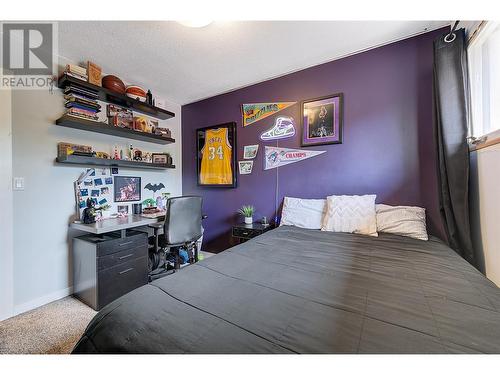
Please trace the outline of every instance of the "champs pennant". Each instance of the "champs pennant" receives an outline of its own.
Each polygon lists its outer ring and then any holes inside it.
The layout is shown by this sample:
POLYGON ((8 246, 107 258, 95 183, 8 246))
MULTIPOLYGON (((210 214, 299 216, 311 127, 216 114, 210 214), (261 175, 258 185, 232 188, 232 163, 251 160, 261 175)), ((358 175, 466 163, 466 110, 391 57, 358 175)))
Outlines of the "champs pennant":
POLYGON ((278 112, 295 104, 297 102, 280 102, 276 103, 262 103, 244 104, 242 105, 243 119, 243 126, 247 126, 253 123, 263 119, 278 112))
POLYGON ((264 154, 264 170, 275 168, 289 164, 301 161, 324 153, 327 151, 314 151, 299 149, 294 149, 275 147, 266 146, 264 154))

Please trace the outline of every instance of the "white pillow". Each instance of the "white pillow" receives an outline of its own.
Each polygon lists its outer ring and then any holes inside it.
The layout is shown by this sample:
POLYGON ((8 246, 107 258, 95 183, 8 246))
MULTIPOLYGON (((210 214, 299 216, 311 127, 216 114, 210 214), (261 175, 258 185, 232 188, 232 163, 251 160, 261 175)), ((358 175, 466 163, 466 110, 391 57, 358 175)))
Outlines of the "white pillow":
POLYGON ((341 196, 327 196, 327 207, 321 230, 325 231, 355 233, 374 236, 378 236, 377 230, 375 204, 376 195, 350 196, 345 195, 341 196))
POLYGON ((322 220, 324 214, 326 199, 304 199, 288 197, 285 197, 283 206, 281 222, 280 225, 289 225, 309 229, 320 229, 322 220))
POLYGON ((428 237, 426 230, 426 223, 425 210, 424 208, 408 206, 391 206, 383 204, 376 204, 376 213, 377 227, 378 231, 405 236, 427 241, 428 237))

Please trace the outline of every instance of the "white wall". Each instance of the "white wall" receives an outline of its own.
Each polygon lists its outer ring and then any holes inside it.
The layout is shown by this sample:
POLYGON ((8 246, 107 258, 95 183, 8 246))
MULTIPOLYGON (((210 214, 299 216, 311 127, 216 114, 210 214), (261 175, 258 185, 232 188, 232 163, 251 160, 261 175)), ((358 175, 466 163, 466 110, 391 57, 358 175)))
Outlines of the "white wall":
MULTIPOLYGON (((71 294, 72 284, 70 244, 74 232, 68 230, 68 224, 75 211, 75 205, 73 184, 85 167, 61 165, 55 163, 58 142, 66 142, 90 145, 97 151, 110 152, 114 144, 124 147, 129 143, 143 150, 158 152, 169 152, 172 156, 177 169, 162 171, 148 171, 120 168, 120 175, 141 176, 143 187, 149 182, 156 183, 162 181, 167 188, 161 192, 169 192, 174 196, 182 194, 181 177, 181 156, 180 105, 171 104, 168 109, 176 114, 176 118, 161 121, 161 125, 170 128, 177 143, 166 145, 158 145, 56 126, 53 122, 63 114, 63 99, 61 90, 55 89, 53 95, 47 91, 34 90, 16 91, 12 93, 13 144, 13 176, 25 177, 25 191, 14 191, 14 286, 13 290, 14 314, 20 313, 71 294)), ((143 189, 143 200, 152 196, 152 192, 143 189)))
POLYGON ((12 186, 12 129, 11 106, 11 94, 10 90, 0 90, 0 321, 12 315, 13 307, 13 228, 12 217, 13 213, 12 186))
POLYGON ((483 254, 484 258, 484 269, 487 277, 491 280, 498 286, 500 286, 500 144, 473 151, 471 154, 471 226, 474 246, 477 251, 483 254))

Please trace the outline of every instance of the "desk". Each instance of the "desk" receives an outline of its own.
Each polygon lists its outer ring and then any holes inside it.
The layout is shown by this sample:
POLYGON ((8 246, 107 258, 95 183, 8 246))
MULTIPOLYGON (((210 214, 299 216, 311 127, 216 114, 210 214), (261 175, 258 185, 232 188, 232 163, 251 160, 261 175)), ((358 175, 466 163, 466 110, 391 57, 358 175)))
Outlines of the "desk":
POLYGON ((73 276, 74 296, 98 311, 107 304, 134 289, 147 284, 148 280, 148 237, 146 233, 133 230, 133 228, 141 227, 158 222, 158 218, 146 218, 139 215, 130 215, 126 217, 107 219, 91 224, 75 223, 70 224, 71 228, 87 232, 88 234, 73 238, 73 276))
POLYGON ((126 217, 120 218, 114 218, 106 219, 96 222, 92 224, 76 223, 71 223, 70 226, 75 229, 83 231, 94 234, 102 234, 116 231, 120 231, 122 237, 126 237, 126 229, 137 228, 135 227, 146 226, 158 222, 158 218, 146 218, 141 215, 137 214, 133 214, 126 217))

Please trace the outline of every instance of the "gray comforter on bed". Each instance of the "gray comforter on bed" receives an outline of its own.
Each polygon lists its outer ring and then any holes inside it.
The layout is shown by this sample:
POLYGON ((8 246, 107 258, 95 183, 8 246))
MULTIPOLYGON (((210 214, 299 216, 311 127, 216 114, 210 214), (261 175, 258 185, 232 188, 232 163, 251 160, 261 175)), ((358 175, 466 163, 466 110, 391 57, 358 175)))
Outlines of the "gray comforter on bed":
POLYGON ((74 349, 74 353, 390 353, 500 353, 500 290, 442 242, 432 237, 428 242, 392 235, 380 234, 378 238, 361 235, 325 232, 288 227, 281 227, 131 292, 107 306, 97 314, 74 349))

